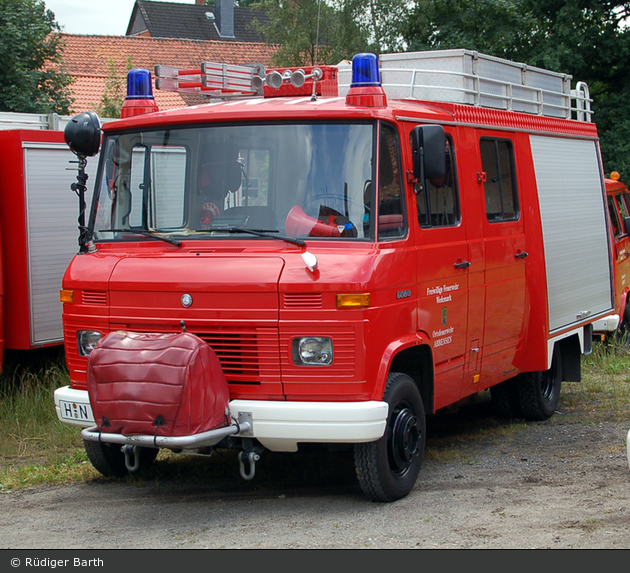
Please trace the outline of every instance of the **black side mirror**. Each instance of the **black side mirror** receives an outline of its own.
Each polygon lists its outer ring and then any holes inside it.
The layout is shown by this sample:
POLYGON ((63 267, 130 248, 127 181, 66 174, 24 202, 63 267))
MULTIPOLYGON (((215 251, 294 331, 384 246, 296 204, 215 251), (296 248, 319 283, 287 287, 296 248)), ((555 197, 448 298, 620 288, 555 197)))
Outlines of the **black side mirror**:
POLYGON ((73 117, 64 129, 64 136, 66 144, 70 147, 71 151, 80 157, 90 157, 95 155, 99 152, 101 140, 101 124, 97 114, 93 111, 88 111, 73 117))
POLYGON ((446 167, 445 144, 445 136, 443 127, 438 125, 421 125, 414 128, 411 133, 411 143, 413 155, 413 170, 415 179, 421 181, 425 179, 441 179, 445 177, 446 167))
POLYGON ((623 220, 624 232, 625 234, 630 236, 630 217, 625 217, 623 220))

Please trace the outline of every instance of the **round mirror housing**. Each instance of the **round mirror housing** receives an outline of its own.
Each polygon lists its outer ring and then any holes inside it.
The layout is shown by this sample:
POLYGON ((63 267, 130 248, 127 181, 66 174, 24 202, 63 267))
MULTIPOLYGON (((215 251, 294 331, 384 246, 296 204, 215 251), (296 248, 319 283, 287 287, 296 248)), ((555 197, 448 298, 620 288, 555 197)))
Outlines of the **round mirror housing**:
POLYGON ((71 151, 78 156, 89 157, 96 155, 99 151, 101 140, 101 126, 99 116, 93 111, 88 111, 78 115, 71 119, 64 129, 64 136, 66 144, 70 147, 71 151))

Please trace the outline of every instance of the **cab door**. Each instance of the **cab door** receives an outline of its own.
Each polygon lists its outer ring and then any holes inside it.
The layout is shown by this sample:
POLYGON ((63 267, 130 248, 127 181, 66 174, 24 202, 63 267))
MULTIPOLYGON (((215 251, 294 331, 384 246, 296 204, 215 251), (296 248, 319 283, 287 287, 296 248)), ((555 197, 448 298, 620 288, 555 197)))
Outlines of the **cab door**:
POLYGON ((465 227, 462 216, 457 178, 456 160, 457 142, 455 131, 446 131, 446 175, 443 179, 418 181, 414 183, 414 200, 416 249, 418 276, 418 330, 427 334, 432 342, 435 372, 434 409, 439 409, 460 399, 467 347, 468 303, 468 278, 471 265, 465 227))
POLYGON ((469 391, 477 391, 516 375, 515 357, 522 340, 525 313, 527 253, 523 219, 524 214, 520 207, 518 176, 516 162, 518 152, 516 139, 502 132, 478 130, 477 135, 479 171, 478 182, 482 192, 480 199, 484 204, 482 224, 485 258, 485 301, 481 374, 480 383, 469 391))

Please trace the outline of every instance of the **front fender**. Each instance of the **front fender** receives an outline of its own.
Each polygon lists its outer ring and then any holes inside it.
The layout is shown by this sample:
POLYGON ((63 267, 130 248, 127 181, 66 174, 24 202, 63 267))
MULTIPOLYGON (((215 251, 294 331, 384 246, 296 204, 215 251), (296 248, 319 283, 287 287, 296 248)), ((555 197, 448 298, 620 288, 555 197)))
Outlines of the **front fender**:
POLYGON ((379 365, 373 397, 374 400, 382 400, 388 375, 390 371, 391 365, 395 357, 400 353, 408 349, 422 345, 430 345, 430 340, 427 334, 423 332, 416 332, 403 337, 391 342, 386 348, 383 354, 379 365))

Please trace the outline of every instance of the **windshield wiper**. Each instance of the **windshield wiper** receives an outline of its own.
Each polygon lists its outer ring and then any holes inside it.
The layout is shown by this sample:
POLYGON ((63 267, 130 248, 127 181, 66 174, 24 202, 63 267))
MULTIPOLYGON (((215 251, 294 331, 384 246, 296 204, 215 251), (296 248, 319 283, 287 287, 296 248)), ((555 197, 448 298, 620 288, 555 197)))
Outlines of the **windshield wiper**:
POLYGON ((281 240, 301 247, 306 246, 305 241, 299 238, 289 237, 277 234, 279 232, 275 230, 252 229, 241 227, 228 227, 222 228, 220 227, 215 229, 210 229, 210 231, 233 233, 242 233, 249 234, 265 238, 269 238, 281 240))
POLYGON ((172 237, 168 236, 160 235, 151 230, 143 229, 102 229, 97 231, 98 233, 105 232, 120 233, 124 233, 135 234, 145 236, 152 238, 161 240, 178 247, 182 247, 182 242, 172 237))
POLYGON ((271 238, 281 240, 302 247, 306 245, 305 241, 299 238, 289 237, 277 234, 276 235, 277 231, 270 231, 237 227, 231 227, 227 229, 227 232, 232 233, 246 233, 265 238, 271 238))

